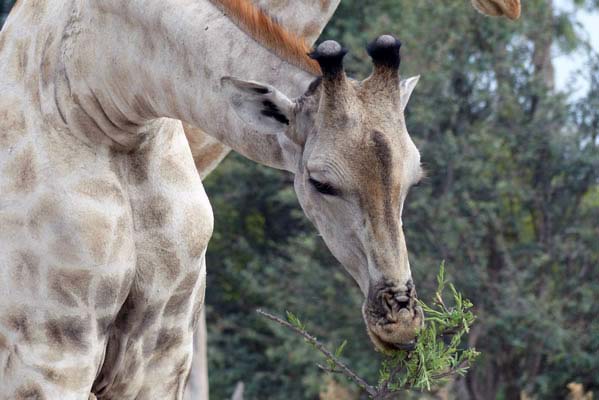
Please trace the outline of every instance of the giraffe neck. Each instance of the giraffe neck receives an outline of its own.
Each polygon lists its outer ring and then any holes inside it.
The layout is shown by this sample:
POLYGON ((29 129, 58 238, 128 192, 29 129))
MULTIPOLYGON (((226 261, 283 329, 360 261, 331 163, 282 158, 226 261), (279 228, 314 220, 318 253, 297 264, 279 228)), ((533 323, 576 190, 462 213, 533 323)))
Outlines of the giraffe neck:
MULTIPOLYGON (((30 109, 39 110, 45 121, 93 145, 98 142, 122 149, 134 149, 146 133, 152 131, 156 119, 163 117, 178 119, 198 128, 215 139, 251 159, 267 165, 275 165, 262 143, 276 139, 259 132, 250 132, 232 112, 230 102, 222 96, 220 78, 227 75, 265 82, 277 87, 291 97, 301 95, 313 78, 310 74, 282 60, 252 39, 209 0, 101 0, 90 2, 79 0, 48 0, 42 1, 22 0, 16 5, 3 30, 4 42, 23 49, 12 54, 24 53, 15 63, 13 74, 20 76, 12 82, 21 82, 32 99, 30 109)), ((315 40, 336 7, 338 1, 307 0, 309 4, 304 6, 310 13, 297 13, 295 2, 279 2, 273 9, 274 15, 290 25, 293 32, 305 36, 309 44, 315 40)), ((265 0, 255 2, 265 5, 265 0)))
POLYGON ((310 74, 280 59, 251 39, 209 1, 166 1, 161 0, 133 1, 104 0, 95 2, 82 2, 72 29, 77 32, 71 40, 74 50, 65 67, 75 107, 65 115, 70 125, 97 137, 103 133, 125 147, 130 146, 152 128, 152 120, 163 117, 178 119, 198 127, 218 140, 249 158, 268 165, 280 165, 280 160, 272 160, 263 143, 273 138, 258 132, 252 132, 232 113, 230 102, 221 95, 220 78, 227 75, 267 81, 294 96, 303 92, 312 78, 310 74))
MULTIPOLYGON (((262 10, 268 10, 268 15, 279 23, 286 31, 303 39, 308 46, 312 46, 315 42, 339 5, 340 0, 306 0, 302 1, 286 0, 253 0, 252 2, 262 10)), ((185 123, 184 128, 198 171, 203 179, 219 165, 231 149, 212 137, 206 134, 202 130, 185 123)), ((270 81, 273 86, 282 87, 290 82, 288 81, 281 82, 280 75, 270 81)), ((288 89, 289 94, 295 94, 301 87, 288 89)), ((216 3, 221 0, 211 0, 216 3)), ((259 79, 265 80, 264 76, 259 79)))

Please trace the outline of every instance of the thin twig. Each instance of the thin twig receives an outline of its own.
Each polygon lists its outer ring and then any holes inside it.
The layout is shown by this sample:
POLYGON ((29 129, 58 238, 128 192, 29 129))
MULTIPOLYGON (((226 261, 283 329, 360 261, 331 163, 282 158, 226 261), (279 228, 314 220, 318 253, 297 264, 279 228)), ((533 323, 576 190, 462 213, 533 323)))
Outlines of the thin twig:
POLYGON ((370 396, 375 397, 379 394, 377 388, 370 385, 362 378, 359 376, 345 364, 342 362, 321 343, 316 338, 305 331, 282 319, 274 315, 259 309, 258 308, 257 312, 267 318, 297 333, 306 339, 311 344, 322 353, 333 363, 338 367, 340 371, 360 387, 366 391, 370 396))
POLYGON ((470 364, 469 363, 469 362, 465 360, 457 366, 446 371, 446 372, 434 375, 431 376, 432 379, 440 379, 454 374, 460 369, 465 367, 470 364))
POLYGON ((325 372, 330 373, 338 373, 343 374, 343 371, 336 369, 332 369, 328 367, 326 367, 320 364, 316 364, 318 368, 325 372))

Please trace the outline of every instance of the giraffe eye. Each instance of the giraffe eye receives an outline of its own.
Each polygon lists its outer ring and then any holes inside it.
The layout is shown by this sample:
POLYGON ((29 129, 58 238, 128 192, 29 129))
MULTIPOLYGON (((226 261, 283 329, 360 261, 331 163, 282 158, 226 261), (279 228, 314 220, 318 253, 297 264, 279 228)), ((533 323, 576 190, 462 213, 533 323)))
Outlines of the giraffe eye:
POLYGON ((324 195, 336 196, 339 194, 339 190, 335 188, 331 185, 327 183, 320 182, 311 178, 310 177, 309 181, 312 186, 320 193, 324 195))

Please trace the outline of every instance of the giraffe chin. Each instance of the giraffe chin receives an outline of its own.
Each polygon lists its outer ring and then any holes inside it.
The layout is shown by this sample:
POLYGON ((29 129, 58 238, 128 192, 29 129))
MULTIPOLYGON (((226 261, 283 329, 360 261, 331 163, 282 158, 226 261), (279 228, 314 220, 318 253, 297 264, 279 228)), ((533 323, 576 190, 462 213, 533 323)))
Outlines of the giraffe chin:
POLYGON ((414 306, 409 308, 403 308, 394 314, 392 322, 387 318, 380 318, 376 321, 370 316, 364 314, 364 317, 368 334, 377 351, 387 354, 399 350, 410 350, 414 347, 415 340, 419 332, 424 326, 424 315, 421 306, 414 306))

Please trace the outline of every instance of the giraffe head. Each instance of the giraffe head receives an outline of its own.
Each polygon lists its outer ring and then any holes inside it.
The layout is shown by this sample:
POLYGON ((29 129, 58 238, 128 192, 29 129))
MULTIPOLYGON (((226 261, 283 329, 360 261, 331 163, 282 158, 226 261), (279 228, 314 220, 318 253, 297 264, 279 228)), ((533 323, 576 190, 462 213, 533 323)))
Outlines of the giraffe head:
POLYGON ((415 287, 412 279, 401 219, 403 205, 410 188, 422 178, 419 153, 406 128, 404 110, 419 77, 399 80, 400 42, 390 35, 382 35, 367 47, 375 67, 370 77, 361 82, 347 78, 341 62, 346 51, 335 41, 324 41, 311 55, 320 65, 323 74, 321 79, 314 81, 306 93, 298 99, 291 100, 271 86, 224 77, 223 83, 232 99, 233 106, 239 116, 257 129, 284 132, 278 140, 285 159, 293 160, 290 170, 295 174, 294 187, 300 203, 306 215, 316 226, 330 250, 357 282, 365 297, 362 312, 370 337, 378 349, 387 350, 412 342, 423 323, 422 309, 417 305, 415 287))

